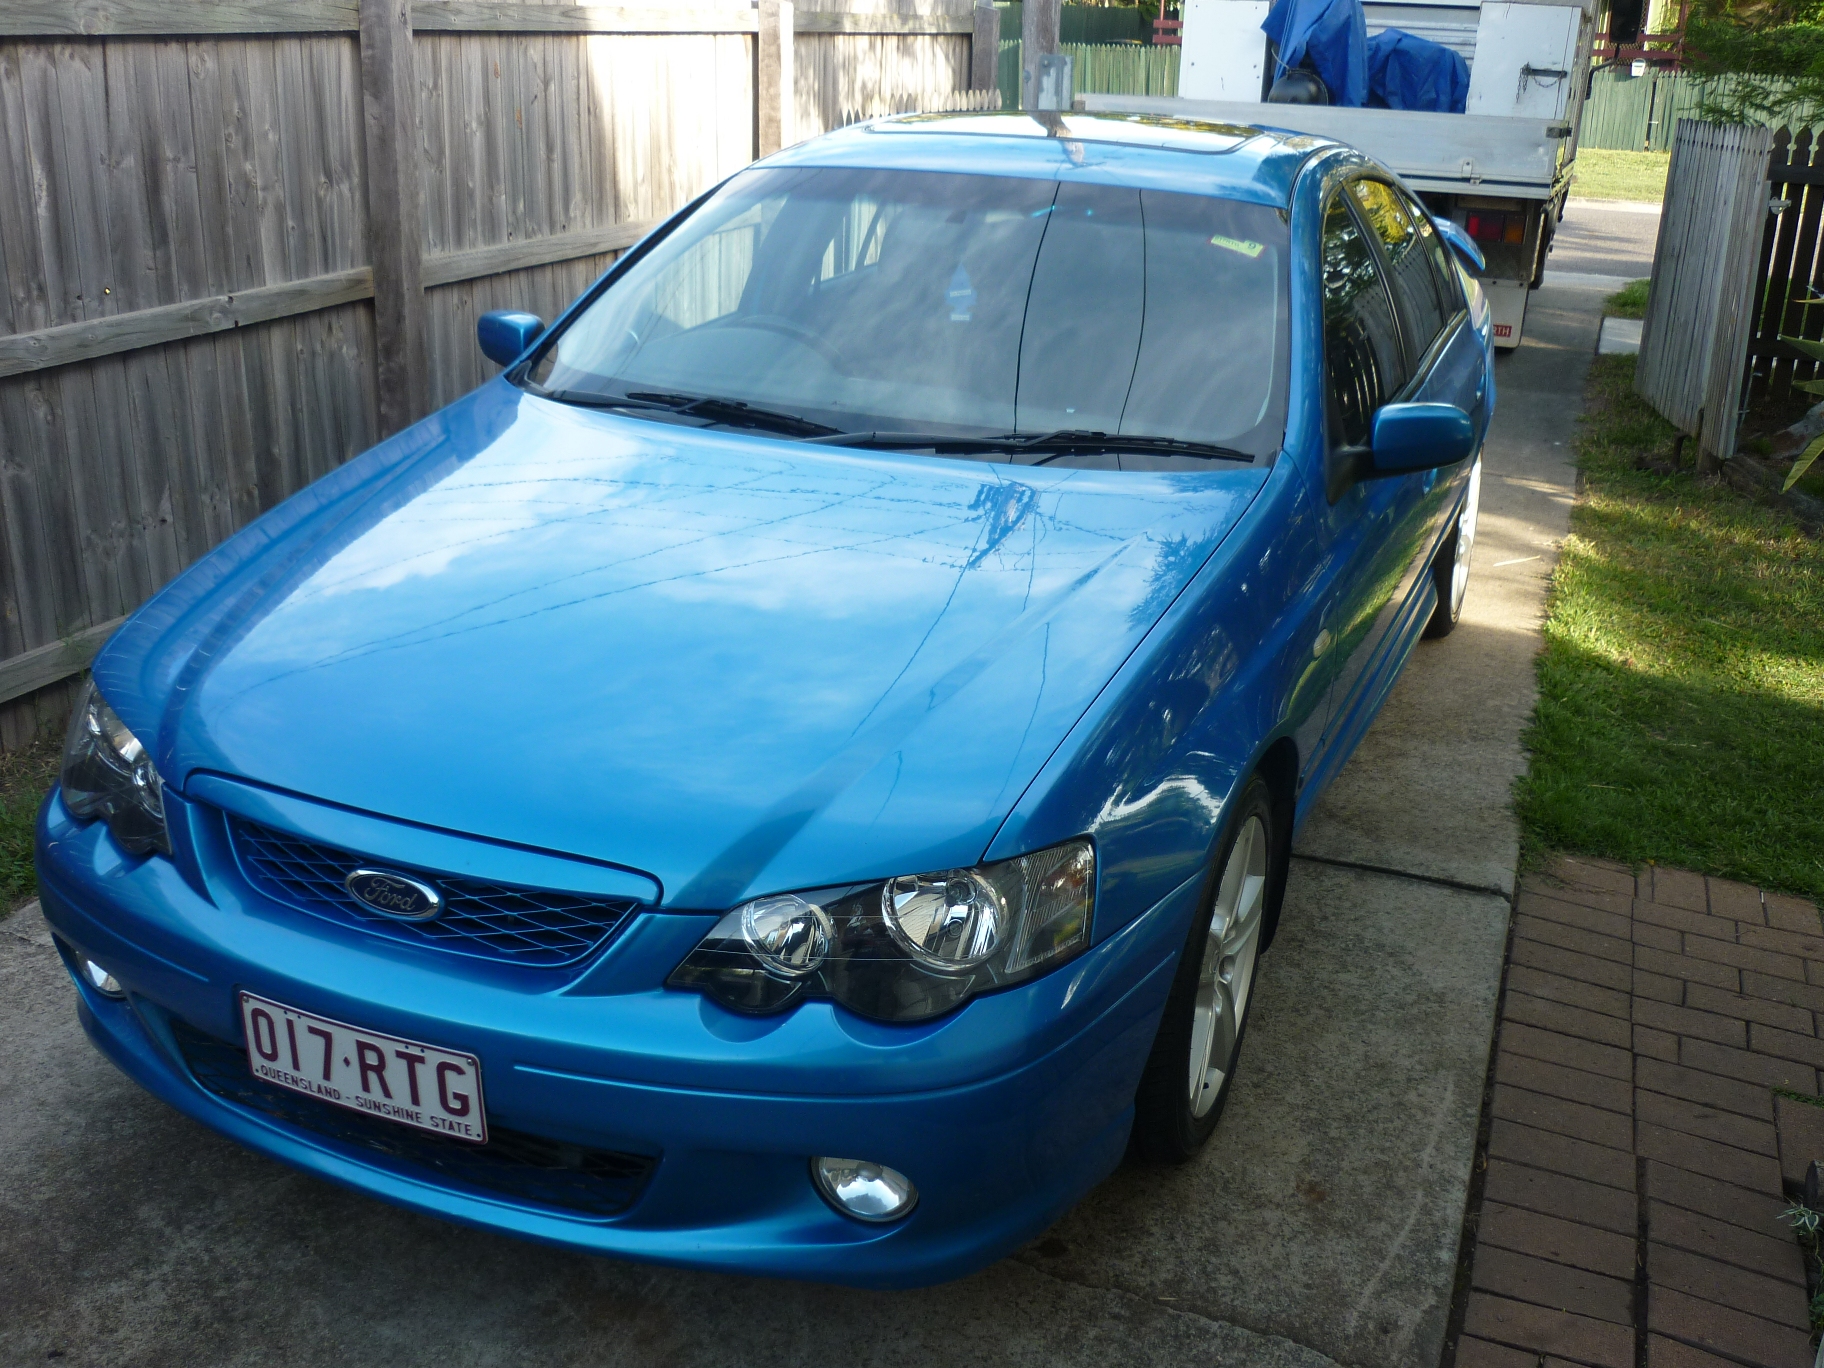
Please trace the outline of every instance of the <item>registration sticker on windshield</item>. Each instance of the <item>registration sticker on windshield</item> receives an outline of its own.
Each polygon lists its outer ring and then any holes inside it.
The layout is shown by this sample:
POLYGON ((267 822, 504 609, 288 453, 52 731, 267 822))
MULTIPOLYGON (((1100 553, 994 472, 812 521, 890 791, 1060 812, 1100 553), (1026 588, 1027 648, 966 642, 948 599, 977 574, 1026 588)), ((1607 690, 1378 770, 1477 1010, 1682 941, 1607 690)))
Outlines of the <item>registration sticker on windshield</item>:
POLYGON ((1264 244, 1255 241, 1233 238, 1218 234, 1210 239, 1211 244, 1240 254, 1250 259, 1257 259, 1264 249, 1264 244))
POLYGON ((959 264, 954 273, 945 296, 950 311, 950 320, 954 322, 969 322, 978 297, 966 270, 959 264))

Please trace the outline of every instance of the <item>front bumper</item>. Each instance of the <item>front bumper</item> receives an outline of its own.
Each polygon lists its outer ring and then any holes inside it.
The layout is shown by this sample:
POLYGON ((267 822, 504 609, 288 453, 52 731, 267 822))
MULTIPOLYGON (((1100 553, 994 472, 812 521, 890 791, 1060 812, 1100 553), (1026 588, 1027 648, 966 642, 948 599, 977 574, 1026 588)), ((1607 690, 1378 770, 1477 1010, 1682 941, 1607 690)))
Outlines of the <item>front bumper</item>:
POLYGON ((97 1046, 134 1080, 181 1111, 263 1154, 411 1209, 463 1223, 592 1252, 663 1263, 880 1287, 912 1287, 956 1278, 1007 1254, 1040 1232, 1118 1164, 1131 1122, 1132 1100, 1199 890, 1194 880, 1062 970, 919 1027, 883 1027, 819 1002, 775 1018, 741 1018, 698 996, 653 987, 714 919, 648 912, 581 974, 559 983, 465 977, 437 955, 341 935, 213 878, 206 897, 167 860, 125 858, 100 826, 74 823, 53 794, 39 817, 38 862, 44 912, 67 955, 95 957, 126 987, 126 1000, 106 999, 75 974, 83 1022, 97 1046), (481 1059, 490 1127, 652 1159, 650 1173, 625 1211, 601 1217, 483 1191, 432 1169, 301 1127, 199 1085, 177 1036, 241 1043, 236 995, 242 989, 325 1016, 469 1052, 481 1059), (837 1215, 813 1190, 808 1159, 819 1154, 876 1160, 912 1176, 922 1197, 906 1220, 881 1228, 837 1215))

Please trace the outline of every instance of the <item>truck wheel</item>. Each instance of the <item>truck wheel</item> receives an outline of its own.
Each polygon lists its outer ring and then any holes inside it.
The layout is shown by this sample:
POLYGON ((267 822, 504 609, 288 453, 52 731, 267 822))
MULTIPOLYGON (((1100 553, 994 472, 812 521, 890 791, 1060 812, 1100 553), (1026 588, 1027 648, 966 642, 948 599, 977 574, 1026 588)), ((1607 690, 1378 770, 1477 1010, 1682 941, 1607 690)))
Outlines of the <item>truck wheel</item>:
POLYGON ((1460 617, 1467 589, 1478 514, 1482 464, 1479 454, 1472 466, 1463 506, 1455 525, 1439 547, 1432 564, 1432 574, 1438 602, 1423 634, 1426 639, 1443 638, 1453 631, 1460 617))
POLYGON ((1133 1145, 1143 1157, 1173 1164, 1193 1157, 1213 1133, 1229 1095, 1247 1023, 1268 909, 1275 905, 1273 882, 1278 877, 1272 796, 1267 784, 1257 775, 1249 781, 1236 805, 1214 869, 1218 871, 1187 939, 1161 1023, 1137 1093, 1133 1145))

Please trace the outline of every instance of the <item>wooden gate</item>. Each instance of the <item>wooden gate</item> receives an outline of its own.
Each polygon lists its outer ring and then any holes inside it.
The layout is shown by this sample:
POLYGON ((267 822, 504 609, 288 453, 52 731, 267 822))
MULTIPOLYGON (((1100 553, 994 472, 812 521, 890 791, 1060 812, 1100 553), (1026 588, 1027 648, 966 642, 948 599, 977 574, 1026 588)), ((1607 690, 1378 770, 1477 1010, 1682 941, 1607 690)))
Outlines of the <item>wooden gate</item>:
POLYGON ((1815 139, 1812 130, 1779 129, 1774 135, 1768 172, 1771 212, 1765 227, 1755 291, 1756 323, 1749 350, 1750 383, 1756 393, 1785 396, 1795 384, 1818 380, 1821 366, 1815 356, 1793 342, 1824 342, 1824 253, 1820 253, 1820 222, 1824 215, 1824 139, 1815 139))
POLYGON ((1712 470, 1733 452, 1742 408, 1746 354, 1754 319, 1750 304, 1767 205, 1767 170, 1773 131, 1767 128, 1708 124, 1684 118, 1678 123, 1660 226, 1636 378, 1637 391, 1678 429, 1697 438, 1699 470, 1712 470))

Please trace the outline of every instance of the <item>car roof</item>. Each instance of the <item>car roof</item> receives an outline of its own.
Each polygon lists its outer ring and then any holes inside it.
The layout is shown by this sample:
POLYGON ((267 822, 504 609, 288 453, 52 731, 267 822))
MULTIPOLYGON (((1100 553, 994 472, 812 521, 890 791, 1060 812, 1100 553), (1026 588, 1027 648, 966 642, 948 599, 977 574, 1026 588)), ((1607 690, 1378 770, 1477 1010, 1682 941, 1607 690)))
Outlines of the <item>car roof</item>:
POLYGON ((859 123, 789 148, 761 163, 766 166, 825 166, 955 172, 1079 180, 1217 195, 1285 208, 1300 167, 1317 152, 1342 147, 1331 140, 1279 130, 1151 114, 986 112, 904 115, 859 123))

